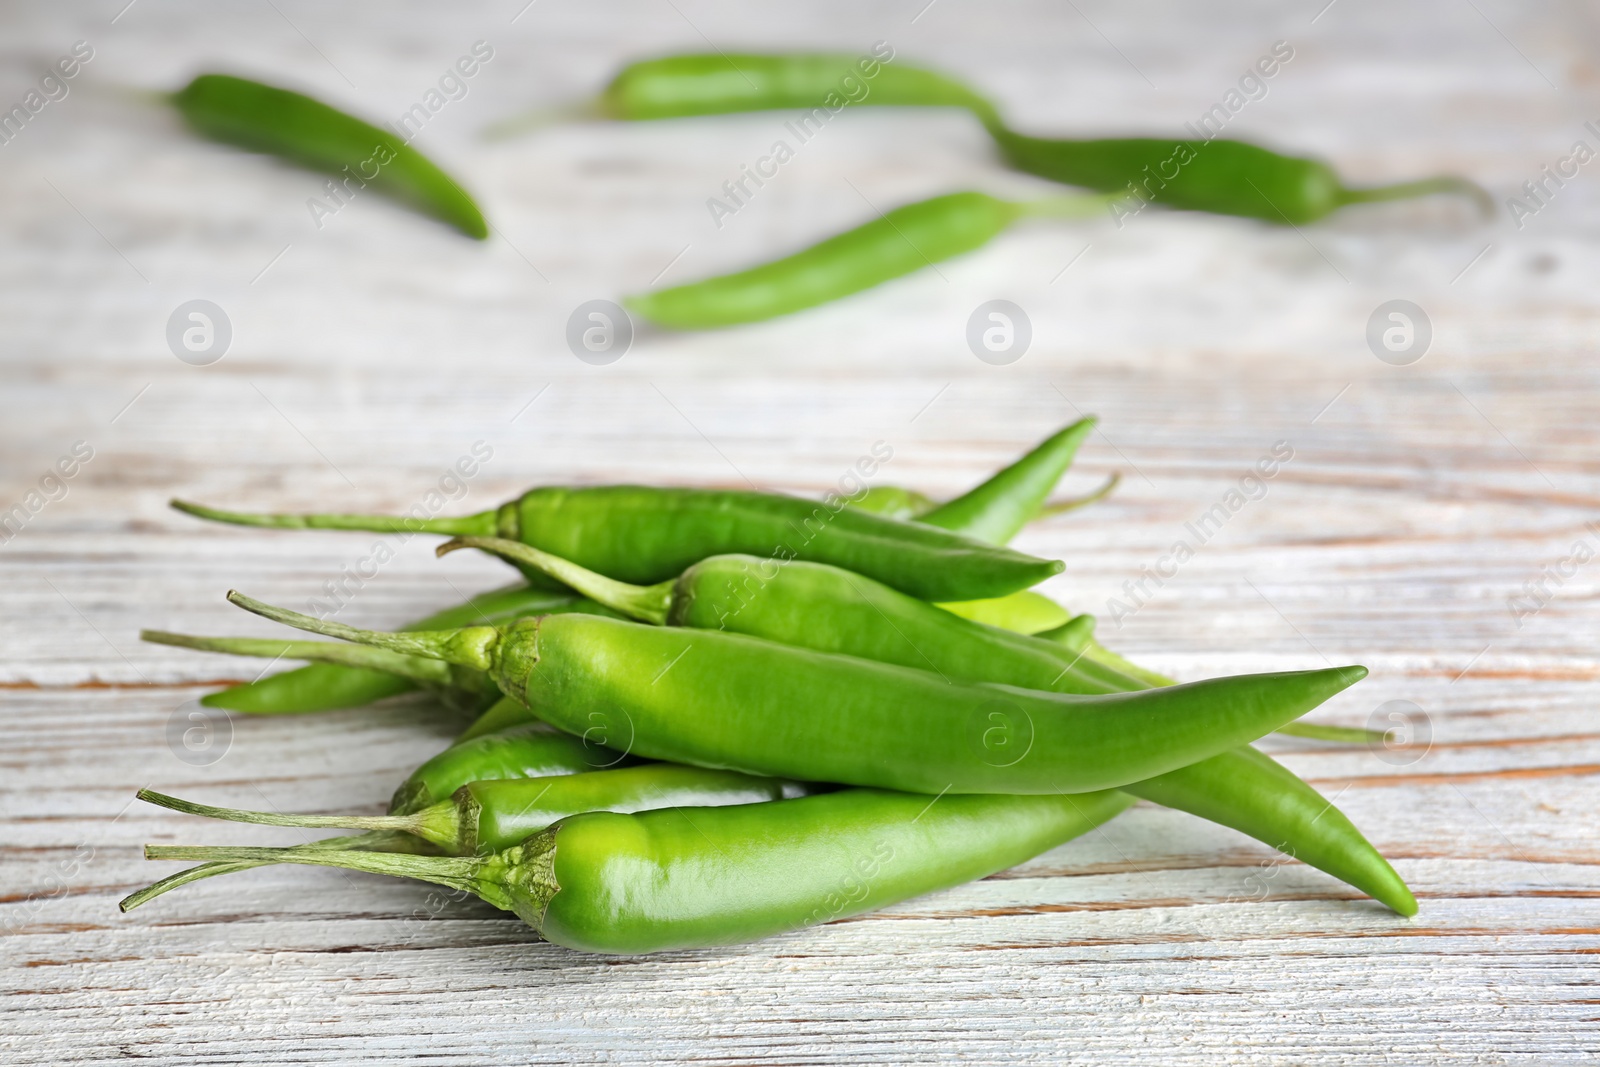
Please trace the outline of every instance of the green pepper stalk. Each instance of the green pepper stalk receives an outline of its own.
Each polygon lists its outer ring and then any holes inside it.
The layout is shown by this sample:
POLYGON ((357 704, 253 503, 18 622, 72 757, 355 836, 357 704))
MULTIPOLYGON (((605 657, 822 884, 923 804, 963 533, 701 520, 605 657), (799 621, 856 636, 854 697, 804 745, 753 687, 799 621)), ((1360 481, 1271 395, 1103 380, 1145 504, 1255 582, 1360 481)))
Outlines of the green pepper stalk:
POLYGON ((229 600, 267 618, 328 636, 477 667, 551 725, 582 735, 603 727, 603 742, 651 758, 771 776, 931 793, 1068 793, 1117 787, 1190 764, 1255 739, 1300 716, 1366 675, 1360 666, 1212 679, 1169 688, 1096 696, 1045 693, 1008 686, 950 682, 930 672, 789 646, 736 634, 643 625, 577 614, 522 620, 503 632, 489 626, 419 633, 381 633, 318 620, 230 593, 229 600))
POLYGON ((1261 219, 1269 223, 1296 225, 1315 221, 1348 204, 1443 194, 1467 195, 1490 217, 1495 205, 1485 190, 1464 178, 1439 177, 1368 188, 1349 188, 1325 162, 1277 153, 1250 143, 1227 139, 1139 138, 1055 139, 1032 137, 1010 130, 992 102, 958 81, 931 71, 866 57, 823 54, 712 54, 673 55, 629 64, 613 80, 600 99, 600 112, 619 120, 646 120, 776 109, 839 109, 849 106, 959 107, 978 117, 1011 167, 1054 181, 1110 193, 1124 193, 1170 207, 1261 219))
POLYGON ((1003 200, 975 191, 964 191, 899 206, 871 221, 782 258, 744 270, 623 298, 625 307, 658 325, 681 330, 709 329, 766 320, 845 297, 981 247, 1025 217, 1084 218, 1101 213, 1122 196, 1062 196, 1026 203, 1003 200))
POLYGON ((633 812, 670 807, 715 807, 790 799, 821 791, 824 787, 731 772, 658 763, 554 776, 480 780, 463 785, 447 798, 410 813, 376 816, 288 814, 216 807, 184 800, 147 789, 140 789, 137 798, 179 812, 243 823, 308 828, 339 828, 402 832, 416 836, 448 855, 480 855, 512 847, 568 816, 589 811, 633 812))
MULTIPOLYGON (((545 572, 619 613, 648 623, 724 630, 817 650, 929 670, 946 679, 1007 684, 1035 690, 1087 694, 1148 690, 1146 682, 1104 668, 1083 657, 1093 633, 1093 617, 1080 615, 1046 640, 973 624, 860 576, 821 565, 795 563, 762 571, 763 562, 745 557, 714 557, 693 566, 675 581, 652 587, 626 586, 524 545, 499 539, 462 538, 439 546, 439 555, 466 546, 504 554, 545 572)), ((1235 828, 1358 887, 1403 914, 1414 914, 1417 904, 1402 880, 1346 816, 1307 784, 1262 753, 1243 747, 1123 788, 1133 794, 1235 828)), ((501 714, 526 714, 521 708, 506 708, 501 714)))
MULTIPOLYGON (((468 784, 490 780, 544 778, 632 766, 639 762, 632 757, 537 723, 524 722, 506 730, 460 741, 419 766, 396 791, 388 809, 390 816, 410 816, 446 799, 468 784)), ((297 847, 307 849, 356 849, 372 851, 428 850, 430 846, 420 838, 395 829, 321 840, 297 847)), ((122 903, 125 911, 182 885, 208 877, 260 867, 256 862, 214 862, 183 870, 133 894, 122 903)))
POLYGON ((139 639, 151 643, 231 655, 308 661, 400 679, 412 684, 399 688, 399 692, 417 686, 432 691, 452 708, 478 714, 493 704, 501 695, 493 681, 481 671, 414 656, 409 656, 380 649, 320 642, 234 637, 202 637, 155 630, 142 630, 139 639))
MULTIPOLYGON (((228 688, 201 698, 201 704, 254 714, 300 714, 363 705, 424 686, 438 673, 436 667, 426 667, 414 656, 408 662, 361 665, 319 662, 228 688)), ((520 585, 489 591, 400 628, 406 630, 443 629, 479 623, 498 624, 535 614, 553 614, 565 611, 605 611, 566 592, 547 591, 520 585)))
POLYGON ((1061 796, 1013 797, 980 795, 929 797, 854 788, 806 798, 718 808, 671 808, 632 814, 594 812, 570 816, 520 845, 482 857, 419 856, 289 849, 146 846, 147 858, 294 863, 336 867, 418 879, 475 894, 495 906, 516 914, 550 942, 577 950, 627 954, 742 943, 862 913, 1004 870, 1087 832, 1123 811, 1132 799, 1114 791, 1061 796))
POLYGON ((623 581, 647 585, 670 578, 705 556, 732 552, 830 563, 865 574, 912 595, 934 601, 959 601, 998 597, 1030 587, 1064 570, 1062 562, 1043 560, 931 526, 894 520, 850 508, 845 497, 820 503, 775 493, 622 486, 580 488, 546 487, 535 489, 499 508, 464 517, 419 519, 410 517, 339 514, 283 515, 228 512, 173 500, 174 507, 201 518, 247 526, 434 533, 450 536, 495 536, 521 541, 623 581))
POLYGON ((204 73, 169 99, 196 132, 210 139, 273 155, 312 170, 333 175, 340 181, 340 201, 368 185, 479 240, 488 237, 488 228, 480 209, 459 184, 391 130, 381 129, 302 94, 229 75, 204 73))

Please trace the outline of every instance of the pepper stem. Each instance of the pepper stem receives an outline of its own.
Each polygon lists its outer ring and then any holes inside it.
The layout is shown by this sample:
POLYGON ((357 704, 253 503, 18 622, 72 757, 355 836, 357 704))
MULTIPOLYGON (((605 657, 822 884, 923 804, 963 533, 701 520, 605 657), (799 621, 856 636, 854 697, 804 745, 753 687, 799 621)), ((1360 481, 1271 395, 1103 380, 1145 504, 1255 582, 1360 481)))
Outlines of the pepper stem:
POLYGON ((530 566, 605 606, 634 619, 656 625, 665 625, 673 597, 675 581, 671 580, 651 586, 639 586, 617 581, 562 558, 525 544, 497 537, 470 536, 456 538, 439 546, 434 550, 439 557, 464 548, 476 548, 499 556, 514 563, 530 566))
POLYGON ((1126 198, 1127 194, 1122 192, 1101 194, 1086 194, 1055 196, 1016 204, 1020 218, 1064 218, 1071 219, 1088 217, 1126 198))
POLYGON ((476 626, 450 630, 401 632, 397 633, 364 630, 327 620, 322 620, 257 601, 236 591, 230 591, 226 598, 232 603, 254 613, 301 630, 410 655, 421 656, 487 671, 493 668, 493 652, 500 636, 496 627, 476 626))
POLYGON ((1476 203, 1485 218, 1492 217, 1495 210, 1494 201, 1488 192, 1478 184, 1467 179, 1453 176, 1440 176, 1431 178, 1371 187, 1341 190, 1340 197, 1343 204, 1375 202, 1410 198, 1438 194, 1455 194, 1468 196, 1476 203))
POLYGON ((205 637, 150 630, 140 632, 140 639, 147 642, 218 653, 274 659, 284 658, 374 669, 426 684, 450 685, 452 681, 448 665, 438 660, 421 658, 374 647, 306 641, 289 641, 274 639, 205 637))
POLYGON ((426 533, 456 536, 461 535, 494 534, 497 529, 497 511, 493 510, 466 516, 426 518, 398 516, 336 513, 301 514, 238 512, 208 507, 174 498, 169 503, 175 509, 205 520, 243 526, 277 528, 354 530, 391 533, 426 533))
POLYGON ((603 97, 593 97, 554 106, 530 109, 489 125, 480 132, 487 141, 500 141, 528 132, 566 122, 593 121, 609 120, 615 117, 607 107, 603 97))
MULTIPOLYGON (((433 839, 436 832, 423 833, 425 829, 432 831, 440 813, 434 809, 448 809, 452 815, 456 809, 449 799, 412 814, 374 816, 285 814, 219 807, 185 800, 148 789, 139 789, 137 799, 178 812, 240 823, 307 828, 337 828, 404 831, 433 839)), ((449 835, 443 843, 450 843, 455 835, 449 835)))
POLYGON ((1077 497, 1049 502, 1043 505, 1035 512, 1034 519, 1062 514, 1099 501, 1113 492, 1120 482, 1121 477, 1120 472, 1113 472, 1101 486, 1090 493, 1077 497))
POLYGON ((508 910, 510 905, 500 904, 505 895, 481 876, 491 860, 473 857, 420 856, 383 852, 347 852, 254 847, 145 845, 145 857, 152 860, 175 859, 269 864, 282 863, 335 867, 415 879, 469 892, 508 910))
MULTIPOLYGON (((257 862, 209 862, 188 868, 136 891, 119 901, 119 910, 124 913, 174 889, 193 882, 220 875, 241 872, 265 865, 257 862)), ((308 850, 338 851, 349 850, 404 851, 409 847, 426 847, 416 837, 398 831, 379 831, 356 835, 328 838, 295 847, 308 850)))

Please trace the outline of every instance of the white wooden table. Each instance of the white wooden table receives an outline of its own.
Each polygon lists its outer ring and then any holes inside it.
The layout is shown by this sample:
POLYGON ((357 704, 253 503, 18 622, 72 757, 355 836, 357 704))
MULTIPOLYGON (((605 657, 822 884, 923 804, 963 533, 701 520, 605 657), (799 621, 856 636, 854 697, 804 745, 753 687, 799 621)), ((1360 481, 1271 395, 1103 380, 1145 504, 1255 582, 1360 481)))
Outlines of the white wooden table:
MULTIPOLYGON (((495 144, 478 136, 487 122, 592 92, 624 58, 684 48, 893 48, 986 86, 1024 128, 1170 132, 1212 107, 1278 39, 1296 54, 1228 131, 1327 156, 1358 181, 1460 170, 1508 196, 1560 159, 1600 113, 1599 23, 1580 5, 1310 3, 820 4, 766 10, 694 0, 331 8, 286 0, 238 6, 112 1, 0 12, 0 106, 21 100, 50 62, 84 39, 95 57, 0 153, 1 509, 21 500, 77 441, 94 455, 0 550, 2 1060, 8 1063, 160 1062, 1305 1063, 1581 1063, 1596 1058, 1600 878, 1597 582, 1600 496, 1596 176, 1590 164, 1529 220, 1478 225, 1444 202, 1362 209, 1301 231, 1177 214, 1022 228, 981 252, 810 314, 710 335, 642 333, 621 361, 597 367, 573 358, 562 333, 577 304, 739 266, 870 218, 875 209, 964 186, 1024 194, 1042 188, 998 169, 981 132, 962 115, 859 113, 839 117, 719 230, 704 203, 781 135, 781 115, 639 127, 574 124, 495 144), (205 526, 165 509, 169 495, 247 507, 407 509, 480 440, 494 453, 450 510, 480 509, 536 483, 630 480, 823 492, 876 440, 895 450, 879 481, 953 494, 1061 423, 1092 410, 1104 419, 1068 489, 1124 472, 1113 500, 1029 530, 1018 543, 1071 564, 1048 591, 1101 617, 1105 641, 1181 677, 1363 661, 1373 675, 1318 716, 1358 726, 1409 700, 1430 742, 1400 754, 1278 740, 1269 746, 1348 811, 1418 891, 1422 913, 1408 922, 1233 833, 1142 804, 1101 831, 1005 874, 865 917, 738 949, 638 959, 592 959, 540 943, 516 921, 481 904, 432 907, 423 886, 337 872, 287 868, 206 882, 122 917, 114 901, 172 867, 140 859, 141 842, 292 842, 298 835, 179 818, 129 801, 143 784, 216 803, 310 811, 379 810, 394 783, 458 726, 422 700, 295 720, 233 719, 210 762, 182 760, 169 732, 211 685, 252 676, 259 664, 139 644, 137 628, 269 634, 221 600, 229 586, 296 607, 369 553, 376 536, 258 532, 205 526), (479 39, 495 56, 418 141, 477 192, 498 233, 482 246, 372 197, 314 227, 306 205, 321 179, 187 138, 171 115, 123 89, 174 87, 208 66, 288 81, 376 118, 398 117, 479 39), (1110 604, 1279 440, 1294 450, 1280 474, 1118 627, 1110 604), (992 297, 1016 301, 1033 321, 1032 348, 1009 367, 980 363, 963 339, 970 311, 992 297), (1391 298, 1423 306, 1434 336, 1422 361, 1393 367, 1368 350, 1367 317, 1391 298), (192 298, 222 306, 234 337, 219 363, 189 366, 167 349, 167 317, 192 298), (1541 607, 1518 618, 1511 601, 1542 580, 1541 607)), ((437 563, 419 538, 363 585, 339 618, 388 626, 504 580, 501 569, 460 555, 437 563)))

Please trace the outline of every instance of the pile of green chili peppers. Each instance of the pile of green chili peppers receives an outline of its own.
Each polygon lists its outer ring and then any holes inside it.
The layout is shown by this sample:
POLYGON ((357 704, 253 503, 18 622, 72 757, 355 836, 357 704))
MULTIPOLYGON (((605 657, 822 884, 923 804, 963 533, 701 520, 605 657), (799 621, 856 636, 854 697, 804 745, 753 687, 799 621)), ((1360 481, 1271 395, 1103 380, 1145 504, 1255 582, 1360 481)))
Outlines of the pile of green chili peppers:
POLYGON ((968 493, 940 505, 912 491, 884 488, 814 501, 772 493, 616 486, 538 488, 499 508, 455 519, 230 512, 173 501, 181 510, 209 520, 260 527, 423 532, 449 537, 437 551, 480 550, 508 561, 527 579, 392 632, 361 630, 228 594, 243 609, 336 641, 208 637, 146 631, 145 640, 215 652, 308 661, 311 665, 212 694, 206 703, 256 714, 298 714, 370 703, 411 689, 430 690, 475 717, 460 739, 401 782, 385 815, 289 815, 209 806, 144 790, 141 799, 183 812, 242 822, 364 831, 290 848, 147 846, 148 858, 200 861, 124 899, 124 911, 189 881, 281 862, 329 866, 414 878, 473 894, 520 917, 551 943, 598 953, 637 953, 752 941, 873 909, 1001 871, 1091 831, 1142 798, 1239 830, 1410 916, 1417 902, 1395 871, 1334 805, 1251 743, 1274 731, 1333 740, 1367 740, 1366 732, 1298 723, 1300 717, 1366 675, 1360 666, 1216 678, 1181 685, 1133 665, 1096 642, 1092 616, 1071 614, 1032 589, 1064 566, 1004 547, 1030 520, 1098 499, 1048 502, 1094 420, 1071 424, 968 493))
MULTIPOLYGON (((582 114, 624 121, 675 119, 781 109, 795 111, 799 125, 810 130, 849 106, 953 107, 969 111, 988 131, 1003 162, 1021 172, 1093 192, 1018 203, 974 191, 956 192, 901 206, 806 249, 755 267, 625 298, 632 312, 669 329, 706 329, 765 320, 845 297, 982 246, 1018 222, 1033 218, 1077 218, 1106 211, 1119 220, 1150 204, 1297 226, 1316 221, 1347 205, 1444 193, 1471 197, 1486 214, 1494 209, 1486 191, 1464 178, 1443 176, 1374 187, 1350 187, 1328 164, 1221 137, 1046 139, 1011 130, 990 100, 947 76, 900 62, 881 44, 870 55, 702 53, 671 56, 629 63, 582 114)), ((471 195, 392 127, 379 128, 302 94, 226 74, 204 74, 167 99, 201 136, 264 153, 329 175, 328 196, 340 206, 368 186, 481 240, 490 228, 471 195)), ((748 197, 753 176, 745 170, 737 187, 748 197)))

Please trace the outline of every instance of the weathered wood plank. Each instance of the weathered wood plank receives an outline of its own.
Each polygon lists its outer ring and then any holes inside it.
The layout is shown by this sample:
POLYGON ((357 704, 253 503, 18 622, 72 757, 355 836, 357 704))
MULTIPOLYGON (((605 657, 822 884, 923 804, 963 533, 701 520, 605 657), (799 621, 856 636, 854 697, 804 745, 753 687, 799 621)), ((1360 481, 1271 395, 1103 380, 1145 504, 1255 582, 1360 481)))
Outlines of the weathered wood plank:
MULTIPOLYGON (((1524 223, 1478 224, 1444 202, 1361 209, 1299 231, 1175 214, 1021 228, 983 251, 804 316, 701 336, 642 331, 627 357, 605 368, 574 360, 561 334, 577 303, 740 266, 869 218, 875 209, 964 186, 1032 196, 1044 187, 1000 171, 981 132, 963 115, 858 113, 834 122, 719 229, 704 202, 782 134, 782 115, 642 126, 570 125, 495 144, 477 137, 485 122, 589 93, 626 57, 717 45, 862 51, 875 41, 983 84, 1029 130, 1172 131, 1215 104, 1276 39, 1296 55, 1227 131, 1324 155, 1362 182, 1460 170, 1510 196, 1589 134, 1595 29, 1584 11, 1495 5, 1023 5, 1003 10, 825 3, 777 11, 698 1, 593 9, 512 3, 367 11, 300 4, 225 11, 117 3, 0 12, 0 107, 10 106, 75 39, 97 49, 83 76, 0 151, 1 511, 82 440, 95 456, 0 552, 1 1059, 9 1062, 844 1063, 1582 1063, 1600 1048, 1592 960, 1600 948, 1600 734, 1593 722, 1599 564, 1561 570, 1581 543, 1598 550, 1596 203, 1586 170, 1524 223), (875 440, 895 449, 879 480, 950 495, 1084 411, 1103 417, 1069 488, 1124 474, 1111 501, 1031 528, 1018 543, 1071 564, 1047 591, 1098 616, 1107 642, 1181 678, 1359 660, 1373 676, 1320 711, 1319 720, 1361 726, 1396 699, 1422 709, 1430 743, 1399 754, 1273 738, 1264 744, 1345 808, 1417 889, 1423 913, 1405 922, 1241 836, 1143 804, 1098 832, 1002 875, 850 921, 739 949, 613 961, 559 951, 494 910, 395 881, 331 871, 271 870, 211 881, 121 917, 114 900, 168 867, 138 858, 143 841, 297 841, 294 831, 213 825, 128 803, 146 783, 217 802, 318 811, 376 811, 409 768, 446 743, 457 724, 420 699, 296 720, 233 719, 227 752, 205 767, 181 762, 167 744, 168 721, 211 684, 251 676, 260 664, 139 644, 139 627, 271 634, 220 599, 230 586, 297 608, 368 553, 377 537, 211 528, 165 509, 171 495, 242 507, 407 509, 479 440, 495 451, 448 510, 485 508, 535 483, 634 481, 826 491, 875 440), (465 99, 448 104, 420 141, 478 193, 500 232, 482 247, 372 197, 314 228, 305 206, 321 179, 188 139, 172 116, 116 87, 175 87, 204 64, 266 74, 383 118, 406 108, 477 38, 497 50, 465 99), (173 360, 162 335, 172 308, 198 296, 223 305, 236 333, 226 358, 205 368, 173 360), (1421 304, 1435 329, 1428 356, 1408 368, 1374 360, 1363 338, 1373 308, 1398 296, 1421 304), (970 310, 997 296, 1026 308, 1035 342, 1015 365, 981 365, 963 340, 970 310), (1162 557, 1280 440, 1294 458, 1169 578, 1162 557)), ((418 537, 352 596, 340 619, 387 627, 506 580, 503 568, 462 554, 438 563, 418 537)))

